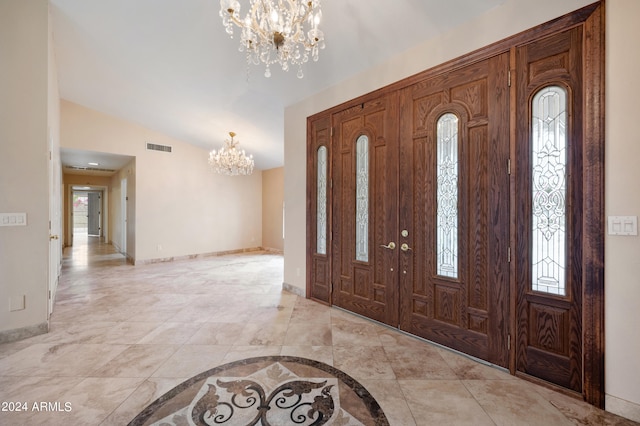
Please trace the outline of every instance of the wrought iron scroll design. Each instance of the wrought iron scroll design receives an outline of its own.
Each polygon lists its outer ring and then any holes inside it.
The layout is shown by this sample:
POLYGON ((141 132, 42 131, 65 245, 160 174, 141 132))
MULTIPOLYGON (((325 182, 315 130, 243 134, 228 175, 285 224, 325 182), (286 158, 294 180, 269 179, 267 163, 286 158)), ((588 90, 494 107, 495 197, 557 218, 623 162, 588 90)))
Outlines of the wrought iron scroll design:
POLYGON ((322 425, 328 422, 335 410, 335 405, 330 392, 333 385, 326 386, 327 382, 293 381, 282 384, 268 395, 260 384, 251 380, 222 381, 217 379, 216 386, 209 384, 208 390, 198 401, 194 406, 191 415, 193 422, 198 425, 234 424, 232 419, 237 410, 256 410, 255 417, 246 425, 278 426, 269 422, 267 415, 272 408, 288 411, 290 424, 303 425, 322 425), (220 397, 217 393, 217 387, 225 390, 232 395, 229 403, 220 401, 220 397), (323 389, 310 401, 303 401, 303 395, 308 394, 319 388, 323 389))

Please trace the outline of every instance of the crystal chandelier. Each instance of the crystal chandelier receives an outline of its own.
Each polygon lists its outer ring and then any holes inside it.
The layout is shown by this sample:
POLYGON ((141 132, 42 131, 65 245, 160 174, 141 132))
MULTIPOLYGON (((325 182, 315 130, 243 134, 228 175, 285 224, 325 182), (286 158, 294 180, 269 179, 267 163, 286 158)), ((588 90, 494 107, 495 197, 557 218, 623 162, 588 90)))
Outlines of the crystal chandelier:
POLYGON ((209 163, 213 170, 218 173, 232 176, 237 175, 250 175, 253 171, 255 165, 252 154, 247 157, 244 150, 241 151, 235 148, 240 142, 234 141, 235 133, 230 131, 231 140, 225 140, 225 146, 218 151, 212 150, 209 154, 209 163))
POLYGON ((317 28, 322 15, 320 8, 320 0, 249 0, 249 11, 243 19, 240 18, 240 2, 236 0, 221 0, 220 15, 227 32, 233 39, 233 30, 234 24, 241 28, 242 33, 239 51, 246 52, 247 63, 253 63, 257 65, 261 62, 265 64, 265 77, 271 77, 270 65, 278 63, 284 71, 288 71, 290 64, 298 67, 297 78, 303 78, 302 64, 306 63, 310 56, 317 62, 319 50, 325 48, 323 32, 317 28))

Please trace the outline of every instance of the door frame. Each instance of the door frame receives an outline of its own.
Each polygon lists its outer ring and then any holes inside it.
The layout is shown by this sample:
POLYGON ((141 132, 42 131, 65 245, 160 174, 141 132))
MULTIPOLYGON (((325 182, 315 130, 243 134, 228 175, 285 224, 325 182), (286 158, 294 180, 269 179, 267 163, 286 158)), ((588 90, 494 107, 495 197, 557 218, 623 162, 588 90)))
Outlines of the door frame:
MULTIPOLYGON (((581 263, 583 292, 582 316, 583 320, 583 398, 589 403, 603 409, 605 401, 604 384, 604 357, 605 353, 604 316, 604 246, 605 226, 604 203, 605 89, 604 0, 602 0, 525 31, 482 48, 380 89, 311 116, 307 120, 308 147, 312 146, 311 125, 316 121, 332 115, 349 107, 409 86, 425 78, 463 67, 498 54, 514 50, 518 46, 543 38, 579 25, 583 25, 583 74, 584 90, 583 137, 583 185, 585 198, 590 201, 583 206, 583 254, 581 263)), ((332 304, 331 297, 323 299, 312 296, 314 277, 311 271, 314 242, 309 240, 314 226, 313 212, 307 199, 307 297, 325 304, 332 304)), ((510 264, 510 336, 517 336, 515 261, 510 264)), ((510 119, 510 156, 512 167, 516 166, 514 154, 516 139, 516 112, 511 108, 510 119)), ((516 346, 511 344, 509 356, 509 367, 511 374, 516 374, 516 346)), ((312 172, 313 157, 309 153, 307 165, 307 187, 312 187, 315 183, 312 172)), ((512 205, 515 199, 515 173, 511 172, 510 198, 512 205)), ((511 246, 515 247, 514 209, 511 207, 511 246)), ((515 56, 512 52, 510 59, 511 78, 515 77, 515 56)), ((515 84, 511 83, 510 104, 515 105, 515 84)), ((308 189, 307 193, 310 197, 315 192, 308 189)))
MULTIPOLYGON (((104 211, 103 204, 103 191, 95 190, 88 190, 87 193, 89 198, 90 194, 97 194, 98 196, 97 216, 98 236, 99 241, 102 241, 103 233, 103 209, 104 211)), ((90 208, 87 215, 89 220, 92 213, 90 208)), ((88 225, 88 235, 96 236, 96 234, 90 234, 90 228, 88 225)))
POLYGON ((109 205, 108 201, 109 187, 105 186, 97 185, 68 184, 67 193, 67 213, 65 218, 65 222, 67 225, 67 229, 65 232, 67 242, 66 246, 73 246, 73 192, 99 192, 101 197, 100 232, 99 242, 109 242, 109 205), (75 189, 79 187, 85 188, 89 189, 75 189))

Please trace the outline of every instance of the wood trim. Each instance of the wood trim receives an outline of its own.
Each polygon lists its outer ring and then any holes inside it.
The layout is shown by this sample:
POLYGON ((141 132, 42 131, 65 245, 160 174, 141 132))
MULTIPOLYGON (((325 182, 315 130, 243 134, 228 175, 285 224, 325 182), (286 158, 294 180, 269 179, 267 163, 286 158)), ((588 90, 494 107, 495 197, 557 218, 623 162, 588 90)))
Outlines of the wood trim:
POLYGON ((605 333, 604 320, 604 258, 605 216, 604 206, 605 122, 605 57, 604 53, 605 17, 604 1, 593 10, 584 23, 584 121, 583 187, 588 201, 584 203, 583 256, 583 301, 584 395, 586 402, 603 409, 605 404, 604 377, 605 333))
MULTIPOLYGON (((512 259, 515 253, 516 247, 513 236, 516 235, 517 230, 516 221, 516 209, 513 207, 516 205, 517 195, 516 179, 517 173, 516 149, 517 139, 517 109, 513 106, 517 105, 517 88, 516 53, 517 49, 514 45, 510 50, 510 98, 509 102, 510 108, 510 115, 509 119, 510 131, 510 178, 509 176, 510 184, 509 190, 510 204, 509 210, 510 222, 510 243, 509 247, 512 259)), ((509 370, 511 374, 516 374, 517 322, 516 314, 517 312, 517 282, 514 278, 516 275, 516 261, 510 261, 510 277, 509 281, 510 291, 510 320, 509 331, 510 335, 509 356, 509 370)))

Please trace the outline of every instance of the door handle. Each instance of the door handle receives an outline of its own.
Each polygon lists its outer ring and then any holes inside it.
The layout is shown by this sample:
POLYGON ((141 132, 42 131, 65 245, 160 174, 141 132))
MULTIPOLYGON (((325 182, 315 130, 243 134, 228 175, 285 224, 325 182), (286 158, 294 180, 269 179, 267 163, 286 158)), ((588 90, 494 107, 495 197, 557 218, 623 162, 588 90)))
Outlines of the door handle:
POLYGON ((49 236, 50 240, 55 240, 59 239, 59 236, 57 235, 51 235, 49 236))
POLYGON ((401 246, 401 250, 405 252, 409 250, 412 250, 412 248, 408 246, 408 244, 407 243, 403 243, 401 246))
POLYGON ((391 241, 388 245, 381 245, 381 247, 392 250, 395 249, 396 245, 395 242, 391 241))

